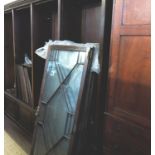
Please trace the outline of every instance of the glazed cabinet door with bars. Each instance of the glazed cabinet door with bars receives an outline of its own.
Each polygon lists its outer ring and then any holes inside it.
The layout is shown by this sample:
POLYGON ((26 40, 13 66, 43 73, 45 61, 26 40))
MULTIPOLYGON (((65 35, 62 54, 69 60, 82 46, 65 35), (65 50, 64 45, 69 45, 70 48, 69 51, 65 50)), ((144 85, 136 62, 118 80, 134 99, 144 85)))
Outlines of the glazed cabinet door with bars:
MULTIPOLYGON (((88 96, 83 96, 83 91, 89 91, 92 89, 87 87, 87 90, 85 89, 85 85, 89 78, 86 78, 90 72, 90 67, 92 59, 92 50, 88 51, 86 47, 82 47, 62 46, 52 46, 49 50, 48 57, 46 61, 46 67, 45 65, 44 75, 42 83, 42 88, 39 103, 38 111, 35 128, 33 142, 33 146, 31 154, 34 155, 61 155, 76 154, 73 149, 77 147, 74 143, 77 137, 75 135, 79 133, 78 128, 79 117, 81 114, 80 107, 86 105, 86 102, 82 101, 83 97, 85 98, 88 96)), ((80 124, 83 122, 81 119, 80 124)), ((86 112, 85 115, 87 117, 86 112)))

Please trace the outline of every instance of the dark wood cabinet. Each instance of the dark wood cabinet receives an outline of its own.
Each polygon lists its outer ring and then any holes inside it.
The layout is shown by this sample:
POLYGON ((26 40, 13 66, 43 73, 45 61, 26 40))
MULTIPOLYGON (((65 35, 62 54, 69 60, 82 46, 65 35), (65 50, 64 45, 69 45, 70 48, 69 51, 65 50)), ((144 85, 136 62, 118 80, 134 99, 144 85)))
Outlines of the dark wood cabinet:
MULTIPOLYGON (((105 18, 104 20, 105 14, 106 0, 90 0, 92 1, 84 0, 77 1, 73 0, 27 0, 23 1, 19 0, 5 6, 4 18, 5 18, 5 83, 5 113, 15 120, 23 126, 32 134, 34 126, 35 116, 35 112, 38 105, 39 96, 45 63, 45 61, 35 54, 35 50, 43 46, 49 39, 54 40, 71 40, 80 43, 92 42, 95 43, 100 43, 100 47, 102 52, 103 44, 104 28, 105 18), (17 75, 16 66, 24 63, 25 53, 32 60, 32 64, 28 71, 31 84, 33 100, 33 107, 30 107, 22 101, 14 94, 7 91, 9 89, 16 89, 17 83, 17 75)), ((102 61, 102 53, 101 51, 100 61, 102 61)), ((18 90, 14 90, 15 92, 18 90)))
POLYGON ((150 0, 115 0, 113 6, 112 29, 111 35, 110 50, 108 76, 108 86, 107 91, 106 106, 104 116, 104 126, 103 130, 104 148, 105 154, 117 155, 150 155, 150 135, 151 93, 151 82, 150 84, 151 76, 151 68, 150 64, 151 60, 150 29, 150 23, 151 25, 150 16, 150 0))
POLYGON ((5 87, 5 113, 23 127, 31 134, 33 133, 35 117, 35 113, 38 103, 45 62, 45 61, 35 54, 36 49, 43 46, 49 39, 56 40, 71 40, 80 43, 92 42, 95 43, 100 43, 100 51, 99 58, 101 67, 101 71, 96 80, 98 85, 95 85, 94 106, 91 110, 91 115, 88 132, 90 145, 89 155, 150 155, 150 137, 151 131, 150 127, 151 119, 150 113, 151 105, 151 83, 151 68, 150 64, 151 60, 151 49, 150 45, 151 37, 150 0, 23 0, 19 0, 5 6, 4 19, 4 37, 5 41, 4 46, 4 68, 5 70, 4 75, 5 79, 4 83, 5 87), (30 107, 22 101, 14 94, 17 84, 17 75, 16 66, 23 63, 25 54, 31 59, 32 65, 28 70, 31 84, 34 107, 30 107))

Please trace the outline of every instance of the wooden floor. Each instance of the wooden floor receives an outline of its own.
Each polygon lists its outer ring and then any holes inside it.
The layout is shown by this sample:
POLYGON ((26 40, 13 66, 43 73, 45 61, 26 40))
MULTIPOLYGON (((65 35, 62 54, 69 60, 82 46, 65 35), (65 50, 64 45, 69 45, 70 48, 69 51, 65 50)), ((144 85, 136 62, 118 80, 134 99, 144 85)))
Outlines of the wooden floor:
POLYGON ((5 155, 29 155, 31 147, 31 138, 23 133, 21 128, 20 128, 11 120, 6 116, 4 118, 4 130, 5 128, 4 135, 4 149, 5 155))

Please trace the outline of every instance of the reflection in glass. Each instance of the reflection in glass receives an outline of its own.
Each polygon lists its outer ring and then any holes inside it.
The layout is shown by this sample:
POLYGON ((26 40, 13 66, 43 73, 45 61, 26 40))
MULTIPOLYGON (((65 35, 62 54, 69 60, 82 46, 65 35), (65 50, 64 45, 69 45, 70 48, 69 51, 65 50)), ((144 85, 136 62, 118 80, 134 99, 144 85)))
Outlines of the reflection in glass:
POLYGON ((59 51, 54 50, 54 51, 50 53, 48 64, 47 64, 45 84, 43 98, 42 96, 42 101, 45 103, 47 103, 50 98, 58 88, 71 71, 75 66, 77 64, 78 58, 78 52, 64 51, 59 52, 59 51), (51 81, 53 82, 48 82, 51 81))

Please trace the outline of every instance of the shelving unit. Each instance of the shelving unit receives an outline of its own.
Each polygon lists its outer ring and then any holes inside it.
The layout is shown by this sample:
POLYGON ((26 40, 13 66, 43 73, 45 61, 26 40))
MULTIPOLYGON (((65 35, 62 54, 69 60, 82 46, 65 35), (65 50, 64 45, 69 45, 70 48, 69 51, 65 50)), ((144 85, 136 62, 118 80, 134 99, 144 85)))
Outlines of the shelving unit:
MULTIPOLYGON (((35 53, 35 49, 42 47, 49 39, 56 40, 70 40, 81 43, 92 42, 96 43, 100 43, 101 52, 103 47, 104 35, 104 20, 105 12, 106 0, 90 0, 92 1, 84 0, 77 1, 75 0, 26 0, 24 1, 20 0, 9 4, 5 6, 5 113, 14 119, 31 133, 32 133, 35 119, 34 113, 36 108, 37 108, 41 85, 45 62, 46 61, 39 57, 35 53), (31 82, 33 101, 34 106, 30 107, 22 101, 21 101, 14 95, 7 91, 7 89, 16 89, 17 82, 16 79, 16 65, 23 65, 25 53, 30 58, 32 62, 32 66, 28 67, 29 77, 31 82)), ((100 56, 102 62, 103 52, 100 56)))
POLYGON ((41 3, 41 2, 33 4, 32 7, 32 21, 34 21, 33 24, 32 31, 33 47, 32 51, 33 55, 33 77, 34 85, 33 89, 35 105, 37 105, 39 97, 41 85, 42 78, 45 62, 46 61, 37 56, 34 52, 37 48, 44 46, 45 42, 46 42, 50 39, 54 40, 57 39, 58 39, 58 28, 57 30, 58 24, 58 15, 57 11, 58 9, 58 5, 57 1, 46 1, 48 2, 41 3))

